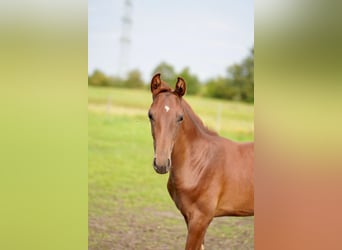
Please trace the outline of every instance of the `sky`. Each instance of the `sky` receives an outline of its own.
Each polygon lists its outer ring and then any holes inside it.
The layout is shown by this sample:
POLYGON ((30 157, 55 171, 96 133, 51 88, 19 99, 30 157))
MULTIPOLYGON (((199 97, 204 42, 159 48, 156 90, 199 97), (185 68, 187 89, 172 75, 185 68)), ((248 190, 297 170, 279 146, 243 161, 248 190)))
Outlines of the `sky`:
MULTIPOLYGON (((153 71, 159 63, 166 62, 174 67, 175 71, 180 72, 184 67, 189 67, 191 73, 195 74, 203 81, 219 76, 226 76, 227 68, 234 63, 239 63, 246 56, 254 45, 254 6, 252 0, 241 0, 237 1, 225 0, 159 0, 132 0, 132 10, 131 14, 132 24, 129 34, 131 41, 128 51, 128 70, 136 69, 140 70, 145 81, 149 81, 153 71)), ((108 75, 118 75, 120 71, 120 39, 122 35, 122 18, 124 14, 124 0, 88 0, 88 73, 91 74, 96 68, 108 75)))

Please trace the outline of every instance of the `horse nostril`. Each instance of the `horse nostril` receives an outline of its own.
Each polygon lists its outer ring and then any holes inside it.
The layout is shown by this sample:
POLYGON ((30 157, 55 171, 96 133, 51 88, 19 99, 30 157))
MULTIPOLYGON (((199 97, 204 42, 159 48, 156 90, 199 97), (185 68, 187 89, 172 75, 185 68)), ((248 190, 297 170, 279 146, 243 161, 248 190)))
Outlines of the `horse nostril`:
POLYGON ((168 158, 166 162, 164 162, 164 164, 159 165, 157 164, 157 160, 158 159, 154 158, 153 163, 153 167, 156 172, 160 174, 164 174, 168 172, 171 166, 171 160, 168 158))

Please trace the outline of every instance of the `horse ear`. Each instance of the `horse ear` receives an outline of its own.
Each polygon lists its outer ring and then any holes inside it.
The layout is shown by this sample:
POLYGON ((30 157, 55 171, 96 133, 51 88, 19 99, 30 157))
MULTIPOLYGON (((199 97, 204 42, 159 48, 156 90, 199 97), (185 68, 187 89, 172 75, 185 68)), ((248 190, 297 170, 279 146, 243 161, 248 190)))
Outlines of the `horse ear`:
POLYGON ((186 90, 186 84, 184 79, 180 77, 178 77, 178 80, 176 84, 175 92, 178 96, 182 97, 185 94, 186 90))
POLYGON ((151 83, 150 88, 153 95, 153 96, 157 94, 159 91, 160 86, 161 88, 161 82, 160 75, 162 74, 158 73, 154 75, 151 81, 151 83))

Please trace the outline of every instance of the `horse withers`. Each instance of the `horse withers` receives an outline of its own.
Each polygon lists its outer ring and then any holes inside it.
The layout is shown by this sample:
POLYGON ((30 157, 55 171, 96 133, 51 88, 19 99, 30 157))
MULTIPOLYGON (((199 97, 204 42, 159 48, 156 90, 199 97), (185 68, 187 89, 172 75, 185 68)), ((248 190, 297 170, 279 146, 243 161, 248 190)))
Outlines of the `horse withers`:
POLYGON ((186 82, 179 76, 175 89, 171 89, 165 82, 160 79, 160 74, 156 74, 152 79, 150 85, 153 101, 148 113, 150 121, 154 147, 153 167, 157 173, 162 174, 169 172, 169 177, 167 186, 169 194, 184 217, 188 231, 185 249, 188 250, 192 249, 196 250, 201 249, 207 228, 214 217, 223 216, 254 216, 254 143, 238 143, 221 137, 214 132, 205 127, 201 120, 192 110, 188 103, 182 98, 186 91, 186 82))

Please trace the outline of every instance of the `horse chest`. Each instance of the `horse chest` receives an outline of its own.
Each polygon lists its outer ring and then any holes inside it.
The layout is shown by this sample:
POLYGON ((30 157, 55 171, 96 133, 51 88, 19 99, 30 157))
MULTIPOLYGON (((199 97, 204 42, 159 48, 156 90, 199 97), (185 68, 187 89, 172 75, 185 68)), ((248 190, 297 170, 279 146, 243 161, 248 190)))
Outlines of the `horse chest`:
POLYGON ((198 193, 202 191, 198 189, 200 189, 193 180, 190 181, 184 178, 176 178, 171 174, 168 181, 168 185, 167 185, 169 193, 171 197, 176 204, 179 209, 182 210, 181 208, 187 204, 192 203, 194 203, 198 196, 198 193))

